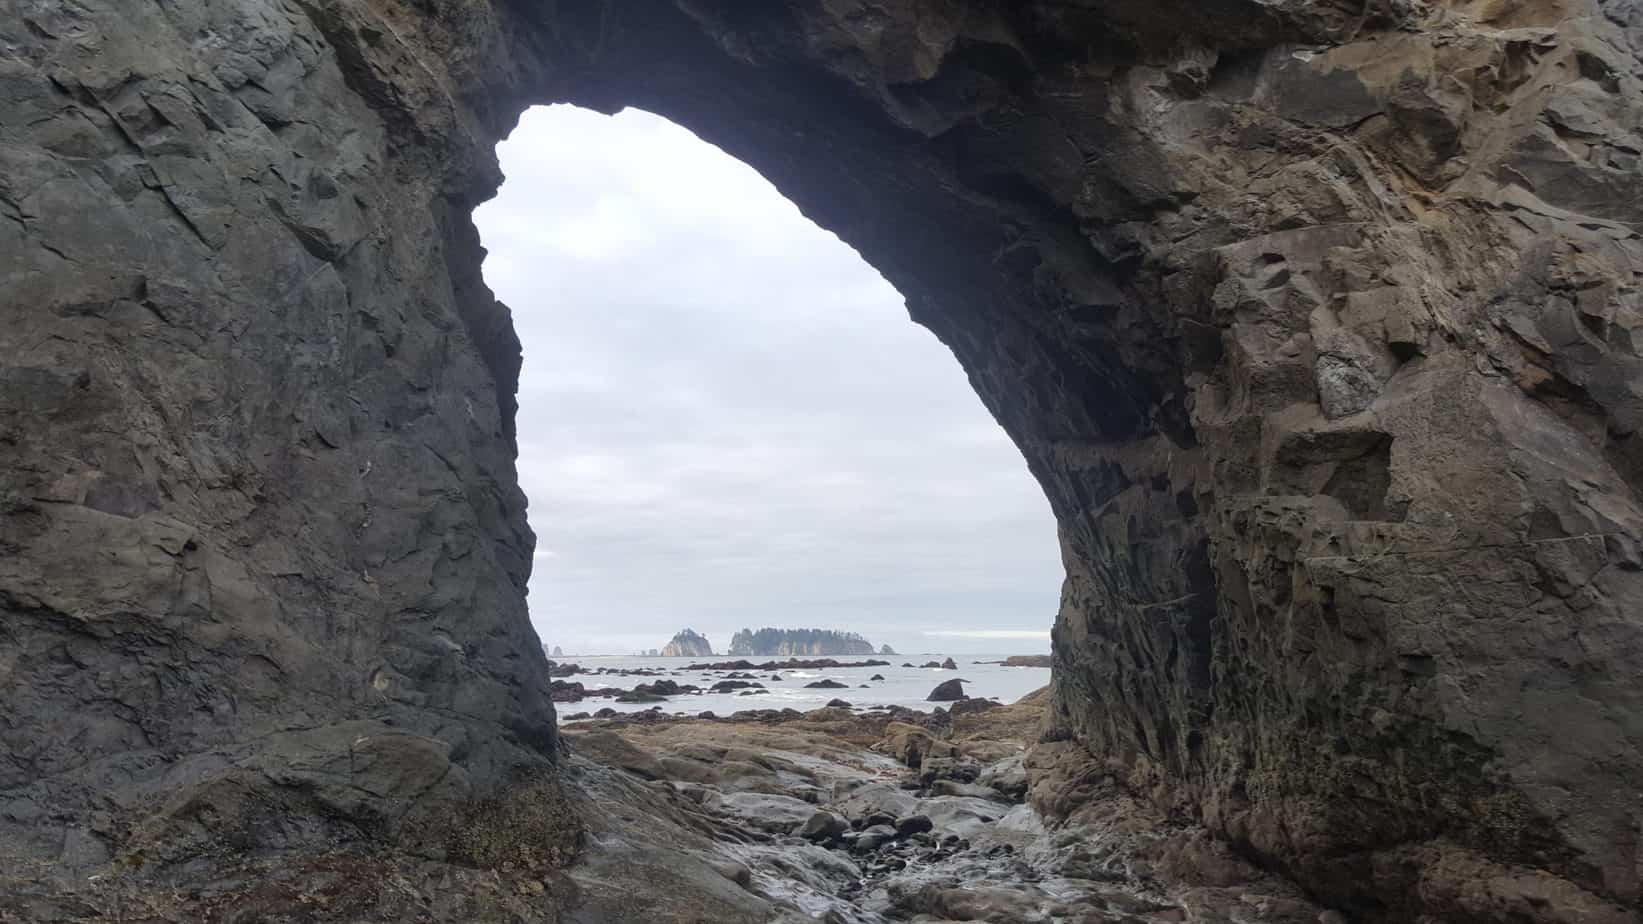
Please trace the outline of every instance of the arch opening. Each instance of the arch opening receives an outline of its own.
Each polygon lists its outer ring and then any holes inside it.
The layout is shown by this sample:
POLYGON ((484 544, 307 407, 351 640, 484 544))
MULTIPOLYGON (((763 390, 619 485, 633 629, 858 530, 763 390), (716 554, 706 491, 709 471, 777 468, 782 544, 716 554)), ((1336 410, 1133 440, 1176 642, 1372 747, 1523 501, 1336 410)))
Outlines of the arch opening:
POLYGON ((767 626, 853 631, 900 651, 1006 654, 1045 652, 1062 574, 1053 521, 1018 451, 978 402, 949 350, 907 320, 901 296, 842 241, 813 224, 756 172, 666 119, 630 108, 612 116, 561 104, 529 110, 498 151, 506 182, 474 215, 486 255, 485 281, 510 308, 523 353, 515 421, 519 473, 537 540, 529 605, 544 648, 585 655, 655 650, 682 627, 702 632, 723 651, 733 632, 767 626))

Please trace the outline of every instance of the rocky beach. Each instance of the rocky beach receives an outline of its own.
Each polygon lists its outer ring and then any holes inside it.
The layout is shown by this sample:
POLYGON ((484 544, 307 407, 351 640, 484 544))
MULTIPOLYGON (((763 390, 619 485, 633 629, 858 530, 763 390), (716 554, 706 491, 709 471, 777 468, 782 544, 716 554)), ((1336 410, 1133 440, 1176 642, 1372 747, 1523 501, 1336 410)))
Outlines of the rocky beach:
POLYGON ((550 689, 561 722, 650 710, 676 716, 708 712, 724 715, 752 708, 809 711, 836 700, 861 708, 888 706, 929 711, 935 687, 958 681, 968 696, 1008 704, 1049 681, 1049 665, 1043 656, 983 657, 971 656, 956 660, 944 656, 918 663, 871 658, 790 658, 756 661, 745 659, 683 662, 677 658, 599 657, 552 663, 550 689))
POLYGON ((832 707, 803 713, 768 710, 706 720, 641 716, 571 724, 563 733, 572 753, 624 774, 669 803, 680 826, 699 835, 695 888, 670 892, 669 904, 645 910, 643 920, 828 921, 836 924, 971 921, 1005 924, 1182 922, 1308 924, 1337 921, 1290 886, 1261 872, 1195 827, 1174 822, 1122 791, 1045 723, 1050 692, 1046 687, 1007 707, 970 699, 930 713, 891 709, 870 713, 832 707), (705 902, 720 889, 724 879, 742 893, 710 911, 705 902))

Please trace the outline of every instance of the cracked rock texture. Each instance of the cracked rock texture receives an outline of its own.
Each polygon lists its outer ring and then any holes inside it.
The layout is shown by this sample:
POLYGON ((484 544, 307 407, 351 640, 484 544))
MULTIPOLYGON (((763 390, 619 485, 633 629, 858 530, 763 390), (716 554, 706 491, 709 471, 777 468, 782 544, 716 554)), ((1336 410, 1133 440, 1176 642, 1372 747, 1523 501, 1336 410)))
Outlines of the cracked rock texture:
POLYGON ((1632 0, 770 0, 236 0, 0 0, 0 845, 56 869, 88 868, 140 842, 174 847, 169 863, 221 845, 230 815, 290 844, 335 828, 416 843, 448 804, 486 793, 556 752, 543 660, 523 610, 531 544, 511 461, 517 342, 482 280, 470 210, 499 184, 491 148, 527 104, 635 105, 670 117, 748 162, 880 269, 958 359, 1051 498, 1068 572, 1055 632, 1058 729, 1131 790, 1193 817, 1356 920, 1635 922, 1643 877, 1643 294, 1643 10, 1632 0))

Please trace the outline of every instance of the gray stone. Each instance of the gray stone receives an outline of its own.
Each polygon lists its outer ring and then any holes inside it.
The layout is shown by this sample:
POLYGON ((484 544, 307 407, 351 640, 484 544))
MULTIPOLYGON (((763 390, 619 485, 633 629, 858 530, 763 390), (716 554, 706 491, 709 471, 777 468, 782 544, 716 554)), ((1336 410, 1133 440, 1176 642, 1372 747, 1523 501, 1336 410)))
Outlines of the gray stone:
POLYGON ((981 769, 975 761, 964 757, 927 757, 922 762, 919 769, 918 777, 921 784, 928 785, 939 780, 948 780, 961 783, 972 783, 978 778, 981 769))
POLYGON ((815 810, 808 819, 793 829, 793 833, 797 836, 811 841, 824 843, 836 840, 851 829, 847 820, 832 812, 823 810, 815 810))
POLYGON ((866 851, 876 850, 894 841, 897 837, 897 832, 895 828, 888 825, 873 825, 862 831, 854 842, 854 847, 859 850, 866 851))

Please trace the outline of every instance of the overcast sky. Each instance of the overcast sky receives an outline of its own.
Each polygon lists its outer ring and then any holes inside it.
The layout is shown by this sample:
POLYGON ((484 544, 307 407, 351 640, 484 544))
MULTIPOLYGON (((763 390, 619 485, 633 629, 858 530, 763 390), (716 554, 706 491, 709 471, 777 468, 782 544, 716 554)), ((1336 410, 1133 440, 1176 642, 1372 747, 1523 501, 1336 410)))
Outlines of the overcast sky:
POLYGON ((908 318, 900 296, 848 246, 814 225, 754 171, 664 119, 631 110, 614 117, 559 105, 531 110, 499 152, 508 182, 476 217, 488 253, 484 276, 512 312, 525 351, 519 398, 519 469, 538 542, 528 602, 543 641, 572 653, 624 653, 661 646, 682 626, 703 631, 721 652, 737 628, 767 626, 849 629, 905 652, 1046 652, 1061 579, 1053 519, 1022 458, 975 396, 950 351, 908 318))

